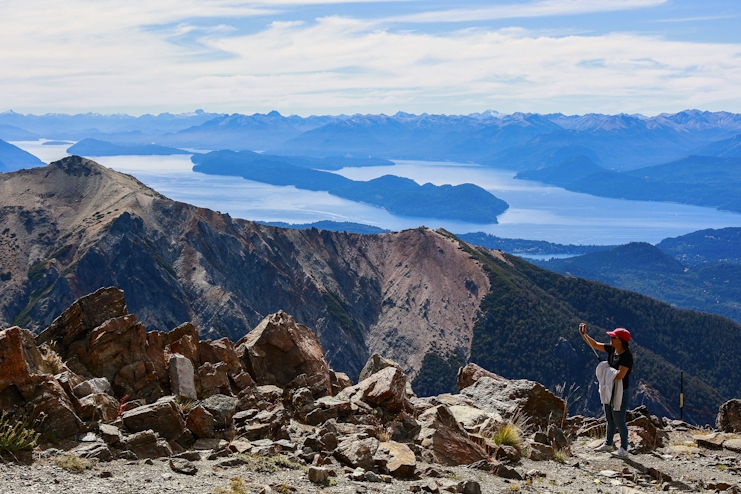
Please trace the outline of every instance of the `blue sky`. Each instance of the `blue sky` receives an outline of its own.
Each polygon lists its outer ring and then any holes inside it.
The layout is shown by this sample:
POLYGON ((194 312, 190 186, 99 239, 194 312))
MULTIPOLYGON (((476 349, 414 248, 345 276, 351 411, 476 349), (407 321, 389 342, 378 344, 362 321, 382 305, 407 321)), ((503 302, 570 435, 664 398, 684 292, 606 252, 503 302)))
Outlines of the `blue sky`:
POLYGON ((150 1, 68 0, 64 2, 0 0, 0 110, 37 113, 56 112, 149 113, 203 110, 248 113, 277 110, 285 114, 394 113, 398 111, 458 114, 485 110, 581 113, 641 113, 649 115, 692 108, 741 112, 741 3, 728 1, 646 0, 407 1, 295 1, 173 0, 150 1))

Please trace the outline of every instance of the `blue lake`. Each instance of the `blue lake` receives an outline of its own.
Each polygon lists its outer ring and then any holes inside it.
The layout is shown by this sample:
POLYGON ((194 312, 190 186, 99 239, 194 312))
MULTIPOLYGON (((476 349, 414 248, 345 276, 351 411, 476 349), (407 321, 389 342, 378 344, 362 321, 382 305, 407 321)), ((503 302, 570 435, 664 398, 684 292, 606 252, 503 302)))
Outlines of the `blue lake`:
MULTIPOLYGON (((510 204, 510 209, 499 217, 499 224, 475 224, 426 218, 412 218, 393 215, 383 209, 338 198, 325 193, 300 190, 293 187, 278 187, 231 177, 212 176, 193 172, 189 156, 126 156, 93 158, 101 164, 134 176, 147 185, 172 199, 228 213, 233 217, 255 220, 306 223, 324 220, 357 222, 394 230, 418 227, 443 228, 455 233, 483 231, 500 237, 540 240, 568 244, 619 244, 635 241, 656 243, 663 239, 707 228, 741 227, 741 214, 718 211, 713 209, 676 204, 599 198, 533 182, 513 179, 514 172, 475 165, 444 162, 396 161, 394 166, 344 169, 336 172, 353 180, 368 180, 387 174, 392 174, 413 179, 419 183, 448 184, 475 183, 510 204)), ((65 157, 67 146, 45 146, 39 141, 12 143, 48 162, 65 157)))

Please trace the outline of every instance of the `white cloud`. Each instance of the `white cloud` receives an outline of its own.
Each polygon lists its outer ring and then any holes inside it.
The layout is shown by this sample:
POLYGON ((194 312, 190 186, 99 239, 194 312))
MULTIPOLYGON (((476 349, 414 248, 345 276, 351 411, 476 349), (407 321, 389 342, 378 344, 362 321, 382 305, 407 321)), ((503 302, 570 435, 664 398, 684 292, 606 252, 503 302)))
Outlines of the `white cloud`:
POLYGON ((541 1, 499 5, 484 8, 470 9, 453 9, 438 11, 432 11, 401 16, 391 17, 385 20, 396 22, 423 23, 438 22, 451 22, 480 21, 504 19, 538 17, 545 17, 630 10, 639 8, 654 7, 666 3, 667 0, 541 0, 541 1))
MULTIPOLYGON (((539 34, 516 28, 500 30, 467 29, 437 35, 384 29, 382 23, 332 16, 312 22, 271 22, 266 16, 264 29, 249 35, 237 35, 226 26, 195 30, 188 20, 203 14, 203 2, 172 2, 176 14, 164 8, 127 14, 129 6, 105 8, 95 1, 87 14, 35 11, 40 17, 24 18, 20 8, 7 8, 10 17, 0 18, 0 110, 44 112, 49 111, 183 111, 201 107, 211 111, 244 112, 278 110, 289 113, 392 112, 399 111, 460 113, 495 108, 502 111, 627 112, 655 113, 694 107, 741 111, 741 46, 736 44, 677 42, 656 37, 627 33, 557 36, 539 34), (172 37, 186 33, 197 38, 197 43, 183 47, 167 41, 172 37), (148 29, 141 26, 169 25, 169 29, 148 29)), ((215 2, 210 14, 232 9, 247 9, 236 2, 215 2)), ((262 7, 252 2, 248 10, 239 10, 240 15, 263 15, 262 7)))

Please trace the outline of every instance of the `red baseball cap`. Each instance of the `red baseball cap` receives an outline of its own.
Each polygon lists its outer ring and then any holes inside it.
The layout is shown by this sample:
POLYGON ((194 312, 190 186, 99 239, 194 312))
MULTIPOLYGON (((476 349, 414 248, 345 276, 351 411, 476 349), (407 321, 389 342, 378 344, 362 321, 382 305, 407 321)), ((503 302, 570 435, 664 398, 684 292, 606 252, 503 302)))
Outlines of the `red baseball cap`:
POLYGON ((631 338, 631 334, 630 333, 627 329, 623 328, 617 328, 611 332, 607 332, 607 335, 611 337, 616 337, 627 342, 629 342, 631 338))

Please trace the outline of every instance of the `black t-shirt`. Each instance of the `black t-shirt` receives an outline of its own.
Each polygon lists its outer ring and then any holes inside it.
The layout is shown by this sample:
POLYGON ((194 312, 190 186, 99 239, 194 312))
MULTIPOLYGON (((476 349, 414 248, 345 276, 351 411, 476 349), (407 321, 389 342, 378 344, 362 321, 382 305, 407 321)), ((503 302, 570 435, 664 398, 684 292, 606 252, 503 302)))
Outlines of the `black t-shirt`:
POLYGON ((625 351, 619 355, 615 354, 616 350, 613 346, 605 344, 604 347, 608 355, 608 365, 618 371, 620 366, 628 367, 628 371, 626 375, 623 379, 623 388, 628 390, 630 382, 629 378, 632 372, 633 366, 634 365, 633 356, 630 350, 625 351))

